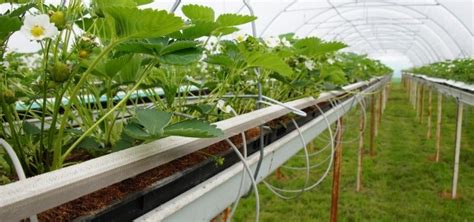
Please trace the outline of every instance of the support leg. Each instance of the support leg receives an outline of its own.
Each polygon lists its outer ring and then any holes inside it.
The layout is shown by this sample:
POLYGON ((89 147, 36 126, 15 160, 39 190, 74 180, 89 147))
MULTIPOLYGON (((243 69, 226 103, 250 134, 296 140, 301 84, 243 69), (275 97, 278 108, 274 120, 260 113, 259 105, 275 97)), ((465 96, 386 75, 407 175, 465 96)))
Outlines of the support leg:
POLYGON ((375 155, 374 151, 375 141, 375 120, 376 122, 375 115, 375 104, 376 106, 375 94, 372 94, 371 99, 371 112, 370 117, 371 115, 370 126, 370 139, 369 152, 371 156, 375 155))
POLYGON ((343 117, 342 117, 338 120, 339 128, 339 129, 336 135, 335 147, 334 160, 333 177, 331 202, 331 206, 330 221, 332 222, 336 222, 337 220, 338 201, 339 197, 340 177, 341 172, 342 150, 342 145, 341 140, 342 142, 343 128, 343 117))
POLYGON ((460 157, 461 141, 462 126, 463 110, 463 103, 459 101, 458 104, 457 118, 456 131, 455 149, 454 164, 454 168, 452 186, 452 199, 455 199, 457 196, 457 188, 459 172, 459 161, 460 157))
POLYGON ((439 162, 440 157, 441 135, 442 114, 442 94, 438 93, 437 110, 437 117, 436 136, 436 148, 435 161, 438 162, 439 162))
POLYGON ((427 139, 429 139, 431 138, 432 118, 432 87, 429 88, 428 103, 428 110, 427 127, 428 127, 427 134, 427 139))
POLYGON ((359 137, 358 156, 358 166, 357 170, 356 187, 356 192, 360 192, 361 188, 362 172, 363 157, 364 147, 364 131, 365 119, 364 114, 361 109, 359 128, 359 137))

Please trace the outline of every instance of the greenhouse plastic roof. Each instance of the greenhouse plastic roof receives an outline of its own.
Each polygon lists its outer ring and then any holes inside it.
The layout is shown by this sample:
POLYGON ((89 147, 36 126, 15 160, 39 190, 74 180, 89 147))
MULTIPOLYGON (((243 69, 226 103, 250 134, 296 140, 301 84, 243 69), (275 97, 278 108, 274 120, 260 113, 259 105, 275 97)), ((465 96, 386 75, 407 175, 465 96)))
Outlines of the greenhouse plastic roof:
MULTIPOLYGON (((474 57, 474 0, 247 0, 254 13, 258 18, 255 25, 257 36, 265 37, 294 32, 298 37, 316 36, 326 40, 341 40, 350 46, 345 50, 366 54, 396 54, 405 56, 410 60, 411 64, 416 66, 448 59, 474 57)), ((181 6, 187 4, 197 4, 211 6, 218 14, 227 13, 235 13, 250 14, 249 8, 245 6, 244 0, 158 0, 143 7, 171 10, 175 4, 181 2, 176 9, 176 13, 181 15, 181 6)), ((243 25, 241 33, 253 34, 251 25, 243 25)), ((12 45, 25 48, 30 47, 19 40, 12 45)), ((51 3, 59 2, 59 0, 45 1, 51 3)))
MULTIPOLYGON (((292 32, 301 37, 308 36, 316 36, 328 40, 339 40, 349 44, 348 51, 371 54, 377 52, 388 53, 392 51, 406 55, 414 65, 419 65, 447 59, 473 57, 474 53, 474 0, 311 0, 248 0, 249 4, 258 18, 256 22, 257 35, 263 37, 292 32)), ((241 0, 206 0, 183 0, 180 5, 193 3, 211 6, 218 13, 233 13, 238 12, 248 14, 249 10, 241 0)), ((154 2, 151 7, 170 9, 176 1, 167 1, 154 2)), ((251 27, 248 25, 241 28, 244 33, 252 34, 251 27)), ((180 7, 175 11, 180 14, 180 7)))

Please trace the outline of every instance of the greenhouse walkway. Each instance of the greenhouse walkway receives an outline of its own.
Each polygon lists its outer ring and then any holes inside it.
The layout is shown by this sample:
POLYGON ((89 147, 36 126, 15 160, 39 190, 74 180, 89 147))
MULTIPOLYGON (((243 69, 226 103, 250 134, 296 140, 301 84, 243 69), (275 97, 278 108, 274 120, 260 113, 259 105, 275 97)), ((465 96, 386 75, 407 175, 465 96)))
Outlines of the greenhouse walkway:
MULTIPOLYGON (((474 142, 474 107, 465 107, 460 165, 459 198, 453 201, 448 198, 451 185, 453 162, 456 106, 452 99, 445 99, 443 106, 443 120, 440 162, 434 162, 435 147, 433 138, 427 139, 426 115, 423 124, 419 123, 415 111, 409 102, 408 95, 399 82, 392 82, 392 88, 376 141, 376 156, 365 155, 363 165, 363 187, 360 193, 355 192, 357 161, 357 141, 344 145, 341 185, 338 217, 340 221, 460 221, 474 221, 474 142)), ((319 187, 306 193, 299 199, 286 201, 278 198, 263 185, 259 186, 261 194, 261 221, 328 221, 331 201, 331 178, 328 177, 319 187)), ((302 173, 296 174, 282 169, 282 177, 277 178, 273 175, 270 181, 280 187, 297 188, 303 186, 304 177, 302 173)), ((242 201, 234 221, 252 221, 254 216, 254 199, 250 198, 242 201)), ((357 137, 359 111, 355 111, 346 117, 345 140, 350 141, 357 137)), ((303 160, 292 159, 289 164, 303 165, 303 160)), ((321 175, 321 172, 313 172, 314 176, 313 180, 321 175)), ((436 110, 433 108, 433 133, 436 110)), ((436 99, 433 99, 433 106, 436 107, 436 99)))

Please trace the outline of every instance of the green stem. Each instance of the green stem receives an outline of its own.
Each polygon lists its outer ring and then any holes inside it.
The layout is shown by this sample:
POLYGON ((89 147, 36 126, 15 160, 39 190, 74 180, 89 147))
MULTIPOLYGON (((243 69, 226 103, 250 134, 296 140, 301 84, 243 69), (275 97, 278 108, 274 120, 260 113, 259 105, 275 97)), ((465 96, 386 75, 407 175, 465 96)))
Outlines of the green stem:
POLYGON ((53 140, 54 134, 56 131, 56 125, 57 119, 59 115, 59 112, 62 101, 62 98, 65 93, 67 88, 69 85, 71 81, 68 81, 66 85, 64 86, 64 90, 56 95, 55 100, 54 108, 53 112, 52 119, 50 126, 48 138, 48 148, 52 147, 53 145, 53 140))
MULTIPOLYGON (((75 102, 77 93, 78 93, 81 87, 93 69, 105 55, 107 55, 115 46, 122 41, 114 41, 105 48, 97 57, 91 64, 88 68, 82 75, 80 79, 69 95, 69 99, 68 103, 65 107, 65 110, 63 116, 58 133, 58 138, 63 138, 65 128, 66 128, 67 121, 72 109, 72 104, 75 102)), ((62 161, 61 155, 62 153, 62 143, 61 139, 57 139, 54 147, 52 169, 56 169, 60 168, 62 161)))
POLYGON ((15 123, 12 116, 9 105, 3 102, 0 102, 1 104, 2 110, 4 111, 5 117, 6 118, 10 129, 10 133, 13 139, 13 140, 16 144, 16 150, 14 146, 13 148, 14 148, 16 153, 20 156, 20 160, 24 160, 24 155, 19 137, 16 131, 15 127, 15 123))
POLYGON ((47 75, 48 61, 49 53, 51 42, 51 40, 48 40, 46 44, 46 49, 44 53, 43 68, 43 98, 41 112, 42 110, 41 116, 40 137, 40 148, 43 149, 44 147, 44 142, 43 140, 44 136, 45 120, 46 116, 47 96, 47 85, 48 87, 47 75))
MULTIPOLYGON (((145 79, 147 69, 145 69, 144 72, 133 88, 128 91, 126 95, 122 98, 120 102, 118 103, 112 108, 103 116, 98 120, 72 144, 62 156, 61 158, 61 162, 63 162, 72 151, 75 148, 79 145, 82 140, 86 138, 89 134, 93 132, 97 126, 103 122, 106 118, 112 114, 120 107, 127 102, 129 97, 131 96, 134 91, 138 89, 138 88, 145 79)), ((153 64, 149 66, 149 68, 154 66, 154 64, 153 64)))

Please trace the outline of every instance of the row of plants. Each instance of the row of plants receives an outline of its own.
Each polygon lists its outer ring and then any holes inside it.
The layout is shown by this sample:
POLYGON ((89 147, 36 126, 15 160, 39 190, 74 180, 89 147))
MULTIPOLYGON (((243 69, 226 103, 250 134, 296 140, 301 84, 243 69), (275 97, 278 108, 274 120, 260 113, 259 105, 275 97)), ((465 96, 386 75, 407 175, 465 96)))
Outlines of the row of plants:
MULTIPOLYGON (((264 95, 283 101, 309 96, 317 96, 321 91, 335 89, 346 84, 389 73, 390 69, 379 62, 360 55, 338 52, 347 46, 339 42, 327 42, 315 37, 297 38, 293 33, 265 39, 248 36, 237 36, 238 26, 255 21, 255 16, 232 14, 217 14, 210 7, 195 5, 184 5, 181 9, 185 17, 180 17, 164 10, 144 9, 153 0, 93 0, 89 6, 78 0, 64 1, 59 5, 47 5, 40 1, 2 1, 0 3, 8 2, 10 9, 0 15, 0 131, 0 137, 11 144, 28 176, 44 173, 95 157, 172 135, 192 137, 220 137, 223 133, 211 123, 232 117, 231 108, 238 114, 249 112, 256 109, 256 101, 237 97, 221 101, 225 95, 254 95, 258 93, 258 82, 264 95), (7 46, 13 33, 18 31, 42 47, 37 53, 24 54, 8 51, 7 46), (198 102, 189 103, 190 96, 199 98, 198 102)), ((8 183, 15 179, 11 160, 0 148, 0 183, 8 183)))
POLYGON ((474 58, 465 58, 463 59, 458 59, 439 62, 434 63, 419 67, 417 67, 407 70, 412 73, 421 74, 429 76, 447 79, 465 82, 466 83, 474 84, 474 58))

